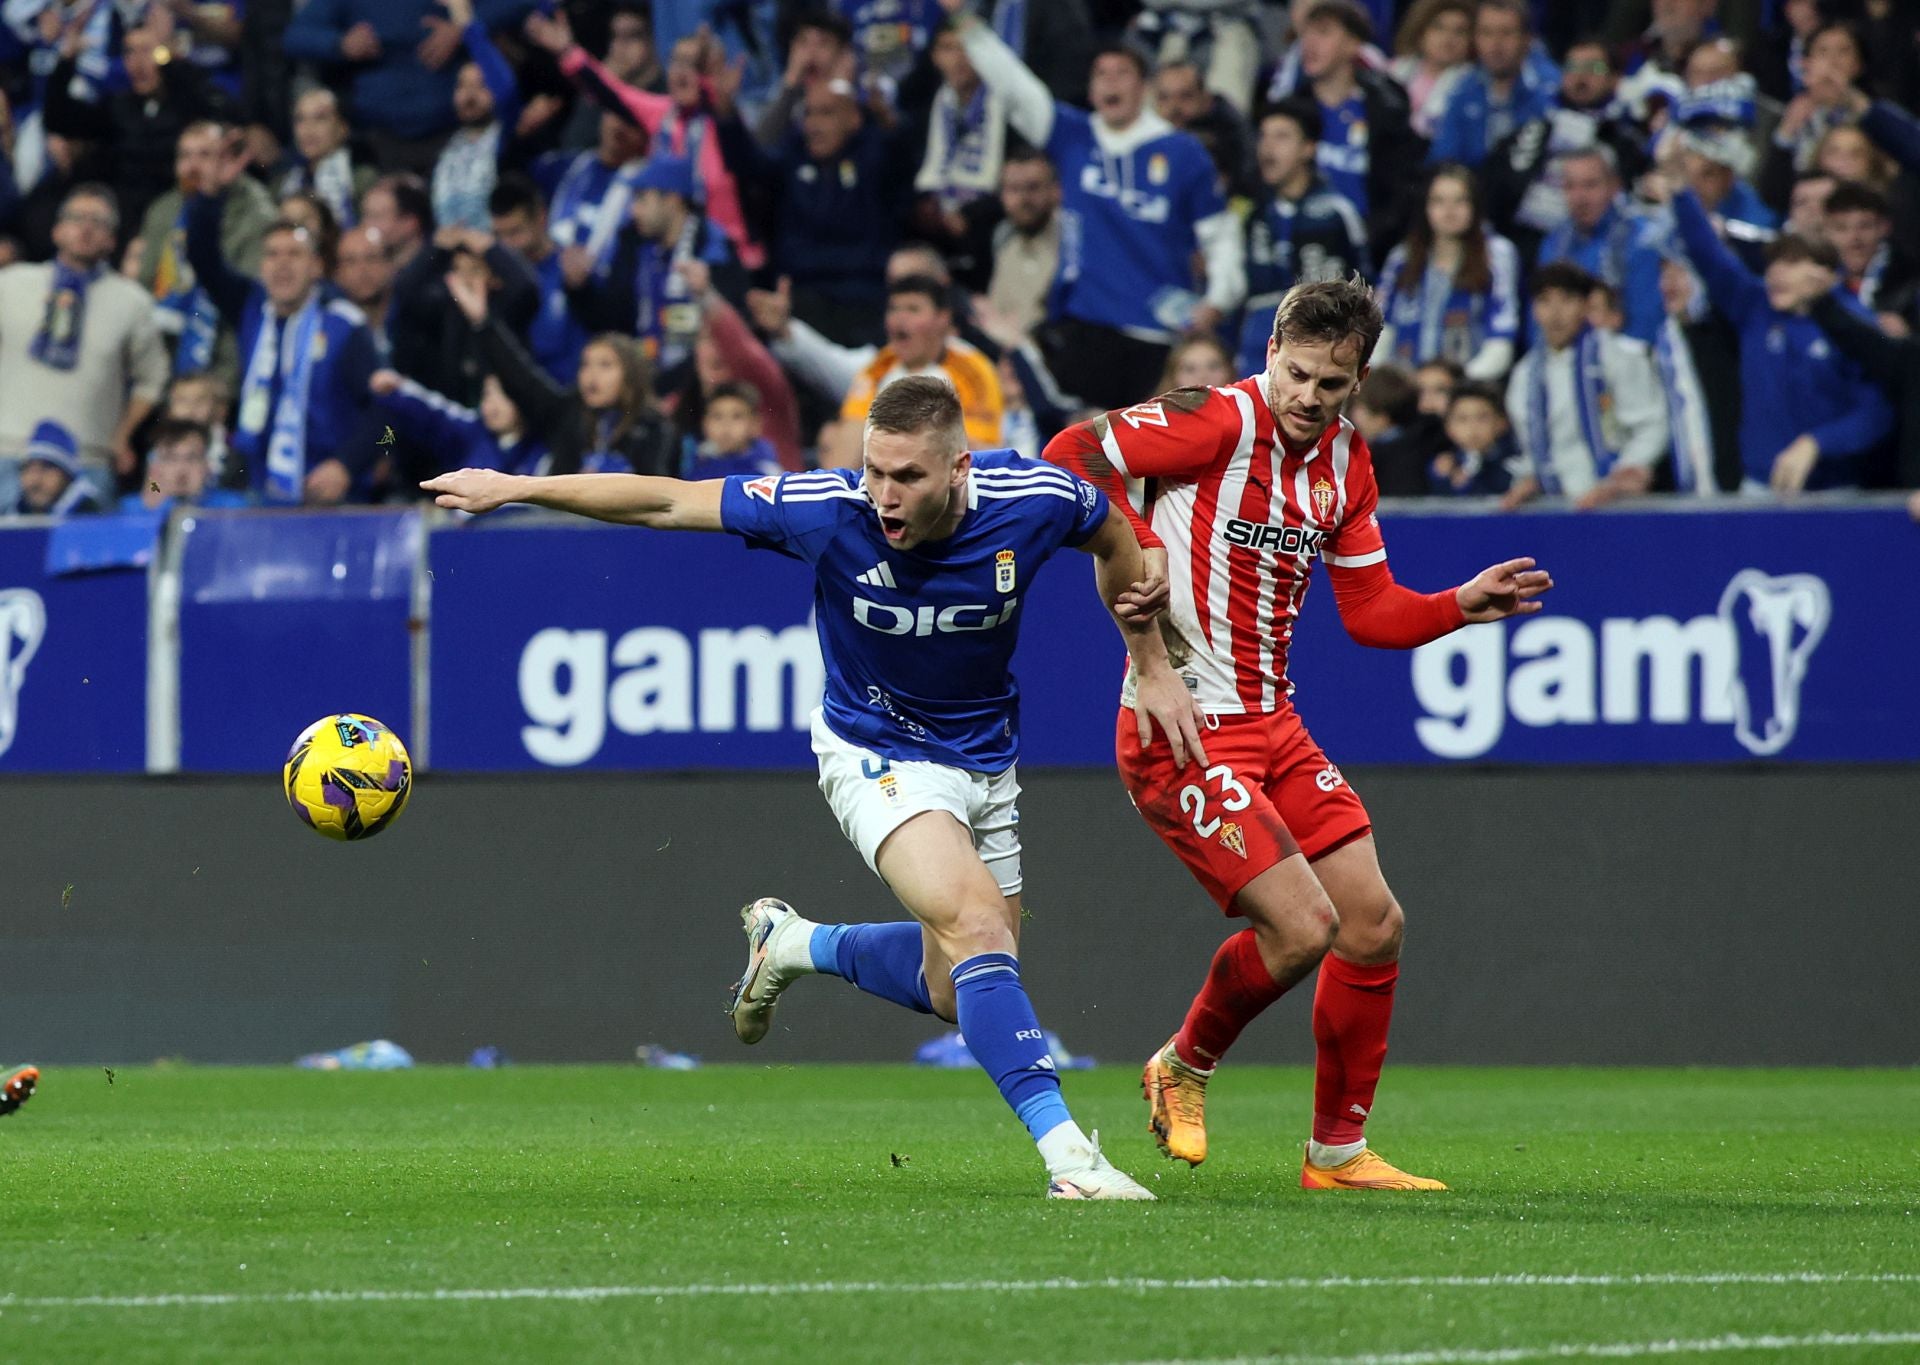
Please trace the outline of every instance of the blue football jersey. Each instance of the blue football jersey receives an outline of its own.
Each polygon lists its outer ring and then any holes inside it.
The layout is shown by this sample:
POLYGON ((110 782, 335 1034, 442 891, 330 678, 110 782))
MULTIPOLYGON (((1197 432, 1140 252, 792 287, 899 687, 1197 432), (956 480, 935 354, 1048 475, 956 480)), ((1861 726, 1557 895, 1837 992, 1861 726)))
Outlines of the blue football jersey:
POLYGON ((1108 501, 1100 491, 1063 469, 1007 451, 975 452, 966 512, 953 536, 901 550, 889 546, 857 470, 834 470, 727 480, 722 495, 721 519, 727 531, 815 566, 815 620, 826 670, 824 718, 836 735, 893 759, 932 761, 975 772, 999 772, 1014 763, 1018 749, 1017 687, 1010 668, 1022 614, 1019 606, 1040 566, 1062 546, 1081 547, 1107 518, 1108 501))

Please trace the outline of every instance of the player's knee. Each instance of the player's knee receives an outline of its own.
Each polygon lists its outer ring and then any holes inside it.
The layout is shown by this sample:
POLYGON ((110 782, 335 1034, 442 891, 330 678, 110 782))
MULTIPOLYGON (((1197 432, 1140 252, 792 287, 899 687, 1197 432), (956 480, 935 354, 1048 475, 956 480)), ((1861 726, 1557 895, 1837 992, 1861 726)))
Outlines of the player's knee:
POLYGON ((1286 958, 1311 963, 1316 962, 1330 950, 1340 930, 1340 920, 1334 905, 1324 892, 1316 888, 1256 926, 1256 932, 1286 958))
POLYGON ((965 906, 944 924, 930 927, 948 960, 956 964, 984 952, 1014 953, 1017 943, 1007 921, 1004 906, 983 904, 965 906))
POLYGON ((1396 961, 1399 956, 1404 937, 1404 911, 1390 893, 1384 893, 1384 898, 1378 905, 1367 907, 1363 913, 1349 915, 1344 924, 1341 947, 1342 955, 1360 963, 1369 964, 1396 961))

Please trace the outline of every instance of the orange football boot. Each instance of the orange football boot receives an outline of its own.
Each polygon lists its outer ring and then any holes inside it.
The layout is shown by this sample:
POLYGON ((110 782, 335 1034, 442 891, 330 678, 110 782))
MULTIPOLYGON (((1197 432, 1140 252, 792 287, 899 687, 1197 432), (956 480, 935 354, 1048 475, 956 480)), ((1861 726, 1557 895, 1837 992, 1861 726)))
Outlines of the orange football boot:
POLYGON ((1448 1187, 1439 1181, 1413 1175, 1399 1170, 1367 1147, 1345 1162, 1333 1167, 1319 1167, 1303 1157, 1301 1187, 1307 1189, 1356 1189, 1412 1191, 1444 1191, 1448 1187))
POLYGON ((1142 1078, 1142 1093, 1149 1106, 1149 1128, 1164 1156, 1197 1166, 1207 1158, 1207 1138, 1204 1122, 1205 1089, 1213 1071, 1196 1068, 1179 1059, 1171 1039, 1145 1066, 1142 1078))

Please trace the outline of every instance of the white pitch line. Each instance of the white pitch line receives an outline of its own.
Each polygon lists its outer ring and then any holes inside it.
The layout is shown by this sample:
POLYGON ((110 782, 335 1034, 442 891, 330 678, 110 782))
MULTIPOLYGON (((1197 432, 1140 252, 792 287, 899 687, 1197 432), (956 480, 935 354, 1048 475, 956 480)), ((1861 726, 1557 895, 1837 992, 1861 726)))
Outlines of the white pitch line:
POLYGON ((1734 1352, 1785 1352, 1818 1348, 1861 1349, 1920 1345, 1920 1332, 1869 1332, 1861 1333, 1823 1333, 1795 1336, 1730 1334, 1713 1338, 1601 1343, 1560 1343, 1529 1347, 1434 1350, 1337 1356, 1276 1355, 1130 1363, 1134 1365, 1509 1365, 1538 1360, 1635 1359, 1734 1352))
POLYGON ((1110 1277, 914 1282, 846 1281, 477 1288, 316 1290, 275 1293, 195 1293, 65 1296, 0 1295, 0 1311, 12 1308, 156 1308, 261 1305, 523 1301, 596 1301, 633 1298, 780 1297, 803 1295, 892 1295, 915 1296, 985 1293, 1255 1291, 1296 1291, 1425 1289, 1628 1288, 1678 1286, 1920 1285, 1920 1272, 1712 1272, 1661 1274, 1521 1274, 1470 1276, 1211 1278, 1110 1277))

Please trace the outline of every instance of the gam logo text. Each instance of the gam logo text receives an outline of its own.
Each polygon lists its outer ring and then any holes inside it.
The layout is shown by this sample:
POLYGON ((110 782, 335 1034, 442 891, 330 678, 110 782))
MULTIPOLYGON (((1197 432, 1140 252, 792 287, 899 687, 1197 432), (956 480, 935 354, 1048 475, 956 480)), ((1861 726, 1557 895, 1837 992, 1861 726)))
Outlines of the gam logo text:
POLYGON ((823 695, 825 671, 811 623, 773 631, 763 627, 702 629, 695 638, 666 627, 644 627, 628 631, 610 643, 607 630, 546 628, 533 635, 520 654, 518 696, 530 724, 520 731, 528 754, 543 764, 568 767, 588 761, 602 749, 609 723, 623 734, 804 730, 823 695))

